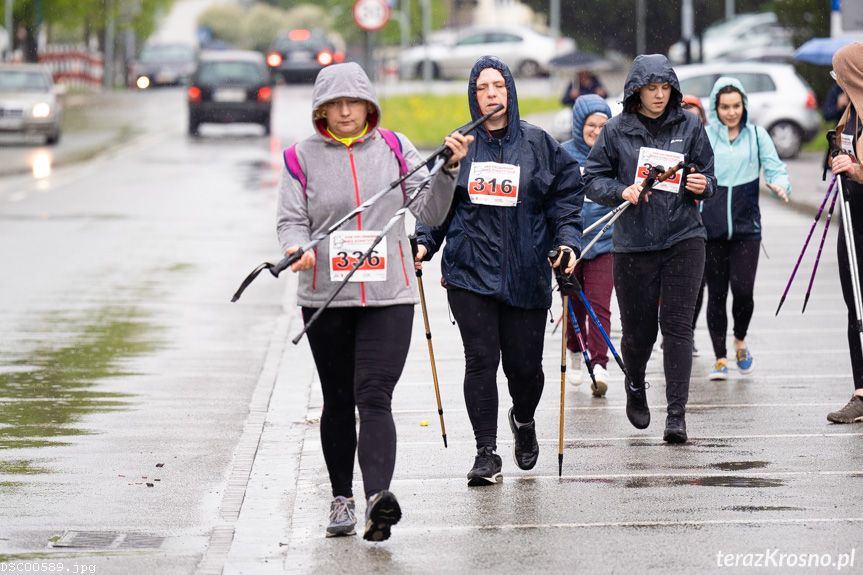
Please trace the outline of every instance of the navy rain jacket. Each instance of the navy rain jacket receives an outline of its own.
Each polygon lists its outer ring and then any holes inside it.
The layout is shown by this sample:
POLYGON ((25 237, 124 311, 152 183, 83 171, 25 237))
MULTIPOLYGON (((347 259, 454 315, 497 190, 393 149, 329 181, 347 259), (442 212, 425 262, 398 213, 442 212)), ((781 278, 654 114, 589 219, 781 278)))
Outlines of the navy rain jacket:
POLYGON ((417 229, 418 241, 428 248, 427 261, 446 242, 443 253, 442 268, 445 285, 492 297, 510 306, 526 309, 548 309, 551 304, 551 270, 547 258, 548 251, 560 245, 567 245, 580 252, 581 229, 580 215, 583 199, 583 187, 578 164, 546 131, 520 120, 515 85, 512 74, 506 64, 493 56, 484 56, 472 67, 468 87, 468 99, 472 120, 481 117, 476 96, 476 82, 481 71, 489 67, 500 71, 506 82, 507 94, 508 131, 502 139, 494 138, 483 125, 477 129, 467 157, 462 160, 454 198, 446 221, 435 229, 418 223, 417 229), (520 166, 518 201, 515 207, 506 207, 472 204, 467 191, 470 169, 473 161, 511 164, 520 166))
POLYGON ((696 164, 698 172, 707 177, 707 186, 703 195, 697 196, 685 191, 683 182, 678 193, 655 191, 649 199, 627 209, 615 223, 613 239, 615 252, 629 253, 663 250, 685 240, 698 237, 706 239, 706 234, 695 199, 706 199, 714 194, 716 186, 713 151, 700 119, 695 115, 684 112, 680 105, 682 97, 677 77, 665 55, 639 55, 634 61, 625 84, 624 102, 639 98, 638 89, 652 83, 670 83, 672 91, 665 119, 655 138, 634 114, 625 111, 607 123, 589 154, 585 168, 585 181, 586 195, 593 201, 608 206, 617 206, 623 201, 622 191, 634 182, 640 149, 646 147, 683 153, 685 162, 696 164))

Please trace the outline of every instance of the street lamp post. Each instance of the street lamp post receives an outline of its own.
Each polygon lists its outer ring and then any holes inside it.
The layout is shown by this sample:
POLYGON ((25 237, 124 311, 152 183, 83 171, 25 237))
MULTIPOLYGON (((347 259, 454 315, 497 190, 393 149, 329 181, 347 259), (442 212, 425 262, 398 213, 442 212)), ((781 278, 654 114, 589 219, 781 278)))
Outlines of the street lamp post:
POLYGON ((681 15, 681 22, 682 38, 685 48, 685 60, 686 64, 692 63, 692 40, 694 29, 694 19, 693 0, 683 0, 681 15))
POLYGON ((646 0, 637 0, 636 32, 636 54, 642 54, 646 53, 646 0))
POLYGON ((11 56, 13 49, 13 5, 14 0, 5 0, 5 21, 7 40, 5 59, 11 59, 11 56))

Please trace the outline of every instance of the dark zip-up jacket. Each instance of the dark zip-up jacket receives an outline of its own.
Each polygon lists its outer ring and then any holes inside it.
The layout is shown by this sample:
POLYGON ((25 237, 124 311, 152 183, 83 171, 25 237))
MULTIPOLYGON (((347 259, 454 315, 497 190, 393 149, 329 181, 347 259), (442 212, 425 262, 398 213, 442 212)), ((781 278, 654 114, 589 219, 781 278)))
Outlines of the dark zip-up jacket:
POLYGON ((417 225, 418 241, 428 247, 427 261, 441 246, 446 238, 441 267, 446 285, 492 297, 505 304, 524 309, 542 309, 551 306, 551 269, 547 260, 548 250, 560 245, 567 245, 579 250, 581 246, 580 214, 583 200, 583 188, 578 163, 545 131, 519 119, 515 82, 509 68, 496 57, 486 56, 479 59, 471 71, 468 89, 468 98, 472 119, 481 117, 476 96, 476 82, 481 71, 489 67, 500 71, 505 80, 508 98, 508 129, 504 138, 495 138, 483 127, 478 128, 466 158, 461 161, 456 190, 447 220, 439 228, 417 225), (467 191, 472 162, 495 162, 520 166, 518 204, 513 207, 472 204, 467 191))
POLYGON ((614 251, 626 253, 663 250, 690 238, 707 238, 695 200, 708 198, 714 194, 716 185, 713 169, 713 152, 701 122, 694 114, 685 113, 680 106, 682 96, 676 75, 667 59, 660 55, 640 55, 634 61, 625 85, 624 99, 628 102, 639 97, 638 90, 651 83, 669 83, 673 88, 664 119, 655 136, 650 133, 635 113, 625 111, 607 123, 590 153, 585 168, 585 181, 586 195, 595 202, 609 206, 617 206, 623 201, 622 191, 634 182, 640 149, 646 147, 677 152, 684 155, 684 162, 695 164, 698 172, 706 176, 707 185, 703 195, 696 196, 684 190, 685 181, 681 183, 678 193, 655 191, 649 199, 627 209, 616 222, 614 234, 614 251))

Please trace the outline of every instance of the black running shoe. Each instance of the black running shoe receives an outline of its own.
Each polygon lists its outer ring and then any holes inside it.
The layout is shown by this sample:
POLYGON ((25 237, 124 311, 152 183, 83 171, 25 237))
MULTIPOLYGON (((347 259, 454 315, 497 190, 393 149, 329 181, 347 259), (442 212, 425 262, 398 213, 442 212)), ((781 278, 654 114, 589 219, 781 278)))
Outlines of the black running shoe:
POLYGON ((537 462, 539 449, 535 431, 535 419, 528 424, 517 427, 515 421, 513 413, 513 408, 510 408, 508 415, 508 421, 514 437, 514 458, 518 467, 523 470, 529 470, 533 468, 537 462))
POLYGON ((502 481, 502 461, 499 455, 495 454, 492 448, 485 447, 478 450, 473 467, 467 475, 468 481, 468 486, 479 486, 492 485, 502 481))
POLYGON ((666 426, 663 437, 664 441, 671 444, 679 444, 686 443, 688 439, 687 435, 685 419, 684 415, 674 415, 668 414, 666 421, 666 426))
POLYGON ((646 394, 647 382, 640 385, 635 385, 627 378, 625 382, 625 388, 627 400, 626 405, 626 414, 631 424, 638 429, 644 429, 648 427, 650 422, 650 412, 647 403, 646 394))
POLYGON ((368 498, 365 516, 365 527, 363 538, 368 541, 382 541, 390 538, 391 526, 397 524, 402 514, 399 504, 395 495, 384 489, 368 498))

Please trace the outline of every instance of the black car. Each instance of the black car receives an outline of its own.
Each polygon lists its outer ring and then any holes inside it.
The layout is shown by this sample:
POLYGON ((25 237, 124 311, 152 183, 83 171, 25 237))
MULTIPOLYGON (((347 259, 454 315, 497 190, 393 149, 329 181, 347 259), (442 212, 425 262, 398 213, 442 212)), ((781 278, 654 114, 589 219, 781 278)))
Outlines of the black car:
POLYGON ((286 82, 309 81, 314 81, 319 71, 330 64, 344 62, 344 53, 337 50, 333 42, 322 32, 303 29, 295 29, 277 36, 267 54, 267 64, 275 77, 281 75, 286 82))
POLYGON ((141 90, 161 85, 175 85, 187 83, 195 67, 196 51, 194 47, 188 44, 176 43, 154 43, 145 46, 138 59, 129 68, 129 84, 141 90))
POLYGON ((273 84, 262 55, 258 52, 234 50, 224 51, 203 52, 191 80, 191 84, 187 90, 189 111, 188 130, 190 135, 197 137, 200 123, 255 123, 263 126, 265 134, 270 133, 273 84))

